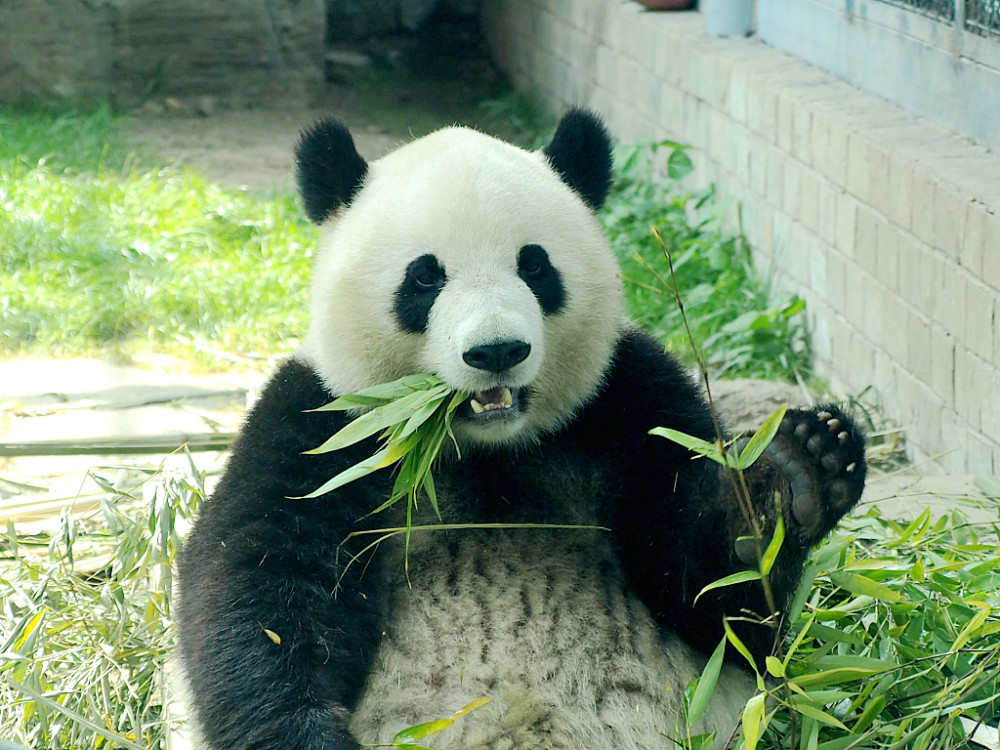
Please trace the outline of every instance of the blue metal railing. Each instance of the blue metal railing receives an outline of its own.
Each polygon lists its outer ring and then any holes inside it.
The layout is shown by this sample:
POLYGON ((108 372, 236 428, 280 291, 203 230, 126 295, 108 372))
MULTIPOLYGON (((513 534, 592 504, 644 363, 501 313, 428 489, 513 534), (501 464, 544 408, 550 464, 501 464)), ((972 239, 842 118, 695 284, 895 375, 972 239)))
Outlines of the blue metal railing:
POLYGON ((1000 0, 965 0, 965 30, 985 36, 995 36, 1000 37, 1000 0))
POLYGON ((960 23, 964 30, 983 36, 1000 38, 1000 0, 879 0, 888 4, 900 6, 946 23, 953 24, 960 23))

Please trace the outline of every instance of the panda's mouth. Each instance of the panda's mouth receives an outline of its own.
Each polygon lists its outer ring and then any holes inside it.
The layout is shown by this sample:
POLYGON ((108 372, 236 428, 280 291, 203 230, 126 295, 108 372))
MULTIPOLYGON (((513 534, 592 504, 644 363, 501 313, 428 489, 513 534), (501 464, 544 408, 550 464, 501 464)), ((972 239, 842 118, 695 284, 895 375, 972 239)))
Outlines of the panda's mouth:
POLYGON ((473 421, 481 422, 508 419, 512 418, 522 410, 525 399, 525 389, 515 387, 500 386, 474 393, 460 406, 460 416, 473 421))

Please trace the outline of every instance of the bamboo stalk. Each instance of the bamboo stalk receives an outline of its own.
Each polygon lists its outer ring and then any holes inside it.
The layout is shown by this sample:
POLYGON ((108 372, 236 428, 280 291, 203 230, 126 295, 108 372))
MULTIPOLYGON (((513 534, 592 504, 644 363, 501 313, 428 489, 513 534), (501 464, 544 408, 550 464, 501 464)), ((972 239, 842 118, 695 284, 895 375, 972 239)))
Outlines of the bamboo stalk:
POLYGON ((237 436, 235 432, 187 433, 58 440, 0 442, 0 457, 99 455, 169 454, 185 445, 189 451, 227 451, 237 436))

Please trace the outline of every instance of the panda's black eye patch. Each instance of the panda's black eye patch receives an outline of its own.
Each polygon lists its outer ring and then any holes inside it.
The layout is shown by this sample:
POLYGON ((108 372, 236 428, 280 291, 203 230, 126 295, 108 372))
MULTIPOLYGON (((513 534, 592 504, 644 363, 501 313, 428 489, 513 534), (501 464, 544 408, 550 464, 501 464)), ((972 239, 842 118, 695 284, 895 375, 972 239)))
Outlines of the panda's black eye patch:
POLYGON ((403 280, 395 292, 394 310, 402 330, 420 334, 426 330, 430 311, 437 296, 446 283, 447 279, 444 269, 436 257, 430 254, 425 254, 412 261, 407 267, 403 280))
POLYGON ((559 272, 550 262, 548 254, 540 245, 534 244, 522 246, 518 255, 518 275, 528 286, 546 314, 552 314, 561 310, 566 300, 566 293, 559 272))

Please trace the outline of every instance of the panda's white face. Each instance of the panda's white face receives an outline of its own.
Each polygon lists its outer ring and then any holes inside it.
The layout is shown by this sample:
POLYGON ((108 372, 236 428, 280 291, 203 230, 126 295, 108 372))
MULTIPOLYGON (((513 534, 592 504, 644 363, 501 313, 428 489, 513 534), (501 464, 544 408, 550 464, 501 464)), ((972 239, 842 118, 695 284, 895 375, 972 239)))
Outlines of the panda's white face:
POLYGON ((410 143, 371 165, 352 202, 323 222, 324 232, 314 273, 312 323, 302 350, 335 393, 346 393, 416 372, 433 372, 457 390, 473 394, 459 410, 454 426, 458 441, 485 444, 525 442, 562 424, 595 393, 607 368, 623 324, 621 293, 614 256, 592 211, 559 176, 542 153, 530 153, 470 130, 452 127, 410 143))

